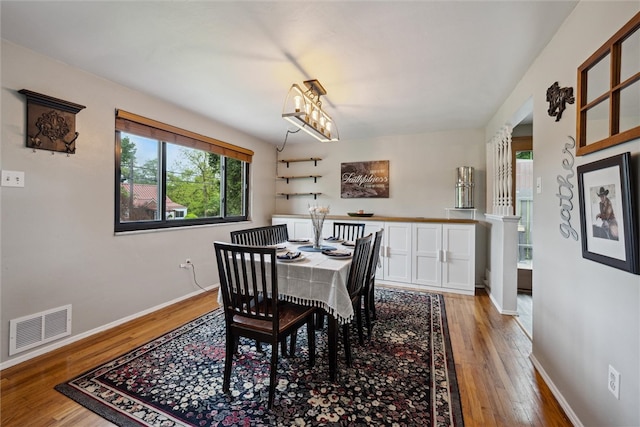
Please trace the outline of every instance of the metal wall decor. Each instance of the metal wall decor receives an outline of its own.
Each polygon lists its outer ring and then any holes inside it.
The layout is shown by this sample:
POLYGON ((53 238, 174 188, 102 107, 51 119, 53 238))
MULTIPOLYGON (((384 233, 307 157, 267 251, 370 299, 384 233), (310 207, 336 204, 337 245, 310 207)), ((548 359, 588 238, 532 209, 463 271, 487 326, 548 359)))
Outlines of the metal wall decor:
POLYGON ((546 99, 549 103, 548 114, 552 117, 556 116, 556 123, 560 120, 564 111, 566 108, 566 103, 573 104, 575 100, 572 87, 568 87, 560 88, 558 82, 556 82, 547 89, 546 99))
POLYGON ((75 142, 78 137, 79 133, 75 131, 75 116, 78 112, 86 107, 81 105, 62 100, 23 89, 18 92, 27 97, 27 121, 26 144, 29 148, 61 152, 69 154, 74 154, 76 150, 75 142))
POLYGON ((561 221, 559 227, 562 237, 567 238, 571 237, 574 240, 579 241, 578 231, 571 226, 571 212, 574 206, 573 202, 574 196, 574 185, 571 181, 575 175, 574 168, 575 158, 572 151, 576 146, 576 140, 569 135, 570 142, 565 143, 562 153, 566 155, 562 160, 562 166, 565 172, 564 174, 557 174, 558 191, 555 196, 559 198, 560 216, 561 221))

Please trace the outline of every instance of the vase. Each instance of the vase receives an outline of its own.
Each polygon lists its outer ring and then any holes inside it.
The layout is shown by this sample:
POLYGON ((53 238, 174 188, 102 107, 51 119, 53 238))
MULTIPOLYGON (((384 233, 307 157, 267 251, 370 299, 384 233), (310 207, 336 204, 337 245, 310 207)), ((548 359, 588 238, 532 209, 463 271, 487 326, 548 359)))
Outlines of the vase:
POLYGON ((323 223, 323 219, 322 219, 318 221, 313 221, 313 248, 317 250, 321 249, 322 245, 321 246, 322 233, 323 223))
POLYGON ((322 249, 321 241, 322 235, 323 224, 325 217, 329 211, 329 207, 313 206, 309 206, 309 211, 313 228, 313 249, 317 251, 322 249))

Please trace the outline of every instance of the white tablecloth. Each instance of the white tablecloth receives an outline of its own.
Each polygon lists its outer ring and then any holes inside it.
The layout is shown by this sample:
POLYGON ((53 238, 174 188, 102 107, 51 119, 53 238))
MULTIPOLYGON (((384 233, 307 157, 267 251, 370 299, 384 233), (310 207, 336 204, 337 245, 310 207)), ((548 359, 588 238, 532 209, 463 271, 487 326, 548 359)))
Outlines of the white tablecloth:
POLYGON ((331 258, 319 252, 302 252, 305 258, 296 262, 284 262, 278 261, 278 286, 281 299, 299 304, 316 306, 324 308, 327 312, 335 316, 340 324, 349 323, 353 317, 354 313, 351 301, 346 286, 351 260, 331 258))
MULTIPOLYGON (((346 286, 351 259, 338 259, 329 257, 319 252, 308 252, 302 251, 303 259, 293 262, 277 261, 279 298, 286 301, 309 306, 321 307, 336 318, 339 324, 345 324, 352 320, 354 313, 351 301, 346 286)), ((289 244, 288 249, 292 251, 299 250, 295 245, 289 244)), ((220 291, 217 298, 221 304, 222 298, 220 291)))

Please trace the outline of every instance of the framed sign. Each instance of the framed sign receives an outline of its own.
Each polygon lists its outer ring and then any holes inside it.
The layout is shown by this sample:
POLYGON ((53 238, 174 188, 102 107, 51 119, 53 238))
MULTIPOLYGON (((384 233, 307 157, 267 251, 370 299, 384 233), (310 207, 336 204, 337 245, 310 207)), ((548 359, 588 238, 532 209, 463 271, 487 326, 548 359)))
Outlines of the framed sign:
POLYGON ((585 258, 636 274, 640 274, 638 258, 638 239, 633 206, 630 171, 630 152, 622 154, 577 167, 580 199, 580 207, 582 239, 582 253, 585 258))
POLYGON ((389 198, 389 160, 384 161, 374 161, 343 163, 341 165, 341 198, 389 198))

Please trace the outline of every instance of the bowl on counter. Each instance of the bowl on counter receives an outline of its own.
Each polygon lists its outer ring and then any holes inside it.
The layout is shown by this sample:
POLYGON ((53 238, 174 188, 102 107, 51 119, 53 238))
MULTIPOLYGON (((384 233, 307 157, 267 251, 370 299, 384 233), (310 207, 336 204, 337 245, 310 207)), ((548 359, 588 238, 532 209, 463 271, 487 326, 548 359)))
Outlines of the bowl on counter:
POLYGON ((373 213, 355 212, 348 212, 347 214, 352 217, 371 217, 375 214, 373 213))

